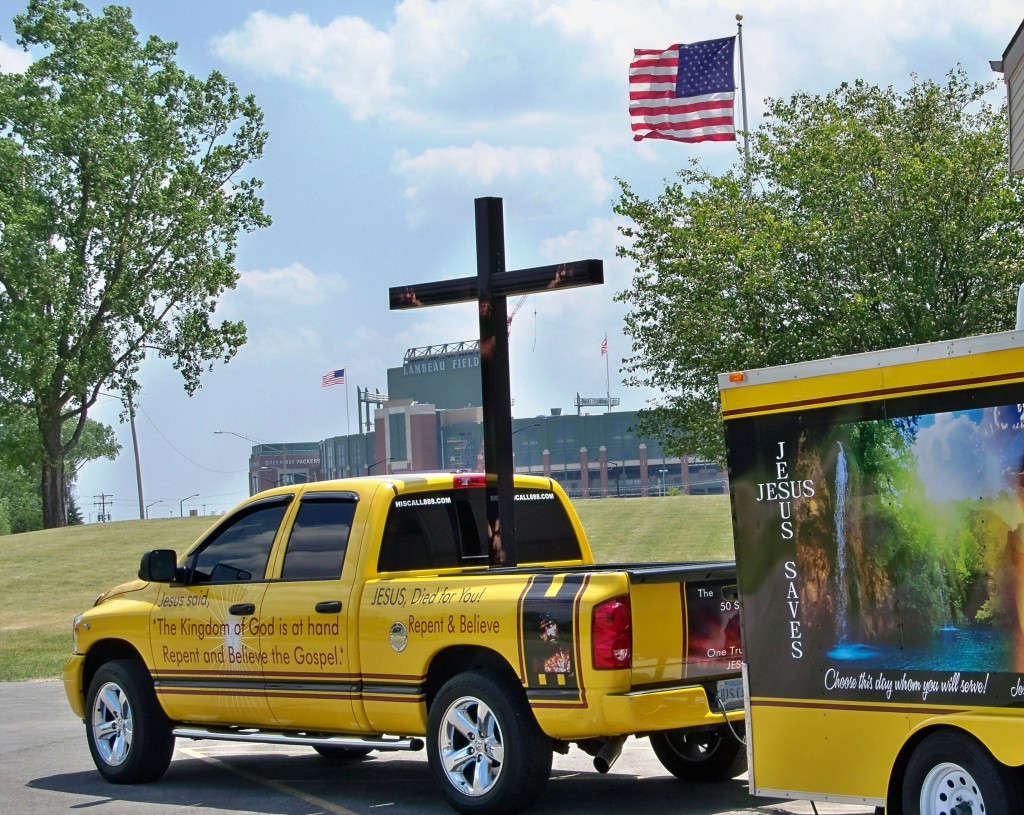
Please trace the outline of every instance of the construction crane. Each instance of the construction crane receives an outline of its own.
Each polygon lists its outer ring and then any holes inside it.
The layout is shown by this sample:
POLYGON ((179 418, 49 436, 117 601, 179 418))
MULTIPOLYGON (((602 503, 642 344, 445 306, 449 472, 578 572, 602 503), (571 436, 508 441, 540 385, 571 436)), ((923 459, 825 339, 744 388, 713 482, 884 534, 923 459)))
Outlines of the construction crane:
POLYGON ((507 318, 507 333, 510 335, 513 318, 520 309, 527 299, 529 295, 521 295, 515 303, 507 318))

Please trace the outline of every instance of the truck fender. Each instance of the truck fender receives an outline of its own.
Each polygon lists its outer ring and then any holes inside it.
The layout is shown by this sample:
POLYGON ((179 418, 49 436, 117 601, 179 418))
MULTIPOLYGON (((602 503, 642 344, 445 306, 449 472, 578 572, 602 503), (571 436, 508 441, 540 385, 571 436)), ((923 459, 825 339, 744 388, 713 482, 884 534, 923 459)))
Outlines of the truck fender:
POLYGON ((96 642, 89 648, 82 666, 82 673, 79 690, 84 708, 85 695, 97 670, 105 664, 115 660, 136 660, 143 664, 148 673, 150 667, 134 645, 127 641, 120 639, 107 639, 96 642))
POLYGON ((485 671, 514 682, 517 687, 522 686, 522 681, 510 663, 498 652, 480 646, 460 645, 445 648, 434 654, 428 666, 425 690, 425 701, 428 710, 441 687, 455 675, 471 671, 485 671))

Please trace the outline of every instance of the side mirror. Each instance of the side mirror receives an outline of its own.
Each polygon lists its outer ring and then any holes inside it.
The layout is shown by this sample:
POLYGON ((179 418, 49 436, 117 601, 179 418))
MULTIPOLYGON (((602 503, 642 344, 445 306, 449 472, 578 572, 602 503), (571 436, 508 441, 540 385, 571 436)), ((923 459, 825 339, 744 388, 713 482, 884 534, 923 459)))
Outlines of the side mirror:
POLYGON ((161 583, 171 583, 176 579, 177 557, 175 550, 165 549, 147 551, 142 557, 138 577, 145 581, 161 583))

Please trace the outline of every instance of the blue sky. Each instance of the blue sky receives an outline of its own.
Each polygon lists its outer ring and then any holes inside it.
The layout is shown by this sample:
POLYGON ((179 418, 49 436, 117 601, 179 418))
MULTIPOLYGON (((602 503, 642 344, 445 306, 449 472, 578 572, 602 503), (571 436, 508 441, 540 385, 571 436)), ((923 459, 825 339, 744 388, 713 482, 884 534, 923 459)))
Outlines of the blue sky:
MULTIPOLYGON (((736 162, 737 145, 632 142, 627 105, 627 73, 633 50, 732 35, 741 11, 750 126, 757 129, 766 97, 787 97, 798 91, 821 93, 858 78, 904 90, 912 73, 940 80, 958 61, 977 82, 995 78, 987 61, 999 58, 1022 18, 1015 0, 976 2, 762 2, 745 4, 670 0, 454 0, 387 2, 141 0, 129 3, 140 33, 178 42, 179 65, 200 76, 218 69, 261 104, 270 136, 264 158, 251 169, 260 178, 273 227, 243 238, 238 251, 239 286, 223 298, 219 314, 247 322, 249 341, 232 362, 205 375, 202 388, 190 399, 168 363, 154 359, 143 370, 138 429, 145 497, 152 518, 178 513, 180 506, 220 513, 245 497, 249 441, 216 430, 230 431, 262 442, 313 441, 355 430, 355 386, 386 389, 386 368, 400 364, 406 348, 474 338, 477 326, 471 305, 389 313, 387 287, 475 273, 473 199, 490 195, 504 198, 507 258, 512 269, 594 257, 605 261, 604 286, 530 298, 515 317, 510 338, 516 418, 571 408, 575 395, 603 396, 607 369, 599 345, 607 333, 612 393, 626 409, 641 409, 655 393, 622 387, 618 367, 631 352, 622 331, 624 310, 612 297, 628 287, 633 269, 615 256, 619 223, 612 210, 619 177, 650 199, 691 159, 721 170, 736 162), (348 370, 348 407, 345 386, 321 388, 322 373, 341 366, 348 370)), ((115 462, 93 462, 79 474, 78 497, 84 516, 94 519, 98 494, 111 495, 114 521, 139 517, 129 427, 118 424, 119 404, 107 399, 91 416, 115 426, 125 450, 115 462)), ((0 70, 18 70, 28 57, 15 46, 11 18, 14 2, 0 21, 0 70)))

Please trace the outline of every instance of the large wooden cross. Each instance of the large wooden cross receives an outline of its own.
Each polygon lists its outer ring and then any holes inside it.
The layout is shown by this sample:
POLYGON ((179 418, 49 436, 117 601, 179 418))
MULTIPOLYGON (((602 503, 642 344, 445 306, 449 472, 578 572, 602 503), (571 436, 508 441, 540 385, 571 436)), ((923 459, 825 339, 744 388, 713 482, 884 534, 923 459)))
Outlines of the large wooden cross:
POLYGON ((599 260, 587 260, 512 271, 506 271, 505 262, 502 198, 487 197, 475 199, 477 276, 390 288, 390 308, 394 310, 475 301, 479 302, 479 318, 483 423, 491 565, 513 566, 518 564, 517 542, 514 512, 514 466, 512 452, 512 418, 508 344, 507 297, 603 283, 603 263, 599 260))

